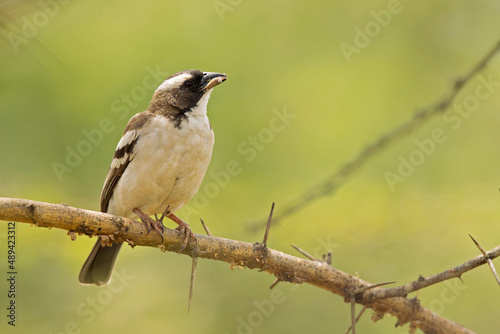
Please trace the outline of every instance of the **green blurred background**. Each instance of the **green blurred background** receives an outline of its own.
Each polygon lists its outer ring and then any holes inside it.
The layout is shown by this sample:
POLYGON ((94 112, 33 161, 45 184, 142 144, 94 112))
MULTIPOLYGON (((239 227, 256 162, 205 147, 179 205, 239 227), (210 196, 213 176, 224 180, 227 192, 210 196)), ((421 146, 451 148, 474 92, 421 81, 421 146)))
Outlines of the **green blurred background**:
MULTIPOLYGON (((153 89, 169 74, 189 68, 225 72, 230 79, 213 92, 208 111, 217 138, 209 173, 220 174, 231 160, 239 164, 240 172, 220 184, 207 175, 200 194, 179 215, 187 219, 196 233, 204 233, 198 219, 202 216, 214 235, 251 242, 261 241, 263 230, 249 232, 248 223, 266 217, 272 201, 277 202, 276 215, 292 198, 311 188, 357 154, 364 146, 411 117, 413 112, 441 98, 458 74, 466 73, 498 40, 499 1, 459 1, 372 1, 363 4, 350 1, 196 1, 96 2, 44 0, 40 1, 6 1, 1 3, 0 107, 0 195, 57 203, 98 210, 100 191, 116 145, 129 117, 147 108, 153 89), (367 23, 371 36, 357 52, 346 58, 340 46, 342 42, 355 46, 356 29, 365 30, 367 23), (295 117, 269 136, 275 114, 286 112, 295 117), (86 153, 79 161, 66 162, 68 149, 86 153), (87 132, 96 133, 93 144, 85 146, 87 132), (67 166, 58 177, 53 163, 67 166), (112 130, 98 130, 103 119, 112 130), (253 149, 249 137, 261 138, 253 149)), ((500 88, 496 87, 455 130, 441 115, 384 151, 363 168, 333 196, 323 198, 272 228, 269 247, 296 255, 291 242, 317 256, 332 250, 334 267, 374 283, 394 280, 403 283, 450 268, 479 255, 467 234, 471 234, 488 250, 499 244, 500 178, 498 171, 500 160, 500 88), (384 175, 388 171, 397 173, 401 155, 405 160, 418 149, 415 140, 426 141, 436 128, 444 130, 445 137, 405 181, 390 188, 384 175)), ((17 223, 18 304, 16 329, 6 325, 6 280, 0 280, 2 311, 1 331, 25 333, 175 332, 188 333, 343 333, 349 325, 349 306, 340 297, 307 285, 278 284, 279 299, 268 288, 275 277, 246 269, 229 270, 229 264, 200 260, 190 316, 186 316, 191 258, 153 249, 125 247, 118 261, 112 286, 98 288, 78 285, 77 274, 95 240, 83 236, 72 242, 63 230, 44 230, 17 223)), ((500 291, 488 268, 481 267, 463 276, 463 281, 436 285, 420 292, 418 296, 425 306, 480 333, 490 333, 499 328, 500 291)), ((360 333, 405 333, 408 327, 394 329, 395 317, 372 324, 368 313, 357 325, 360 333)), ((500 81, 499 56, 480 75, 500 81)), ((455 100, 463 103, 480 83, 477 76, 455 100)), ((0 267, 6 273, 6 246, 1 247, 0 267)), ((0 226, 0 244, 6 245, 7 226, 0 226)))

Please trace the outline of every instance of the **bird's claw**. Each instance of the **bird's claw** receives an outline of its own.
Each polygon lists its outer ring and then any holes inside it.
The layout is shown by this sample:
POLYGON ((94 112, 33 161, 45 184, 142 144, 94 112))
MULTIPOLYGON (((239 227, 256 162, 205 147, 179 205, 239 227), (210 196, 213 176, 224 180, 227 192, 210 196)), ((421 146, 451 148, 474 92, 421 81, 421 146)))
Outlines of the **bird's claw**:
POLYGON ((190 240, 194 242, 196 242, 196 238, 195 238, 194 234, 187 223, 183 222, 182 223, 178 223, 179 225, 175 230, 179 231, 182 234, 184 234, 184 239, 180 249, 179 252, 180 254, 184 250, 190 240))
POLYGON ((146 226, 148 231, 146 235, 148 235, 153 228, 160 236, 162 240, 162 244, 164 242, 163 233, 165 228, 162 223, 162 221, 157 219, 155 220, 150 217, 142 212, 142 211, 136 208, 133 211, 140 219, 146 226))
POLYGON ((181 219, 176 216, 168 211, 170 207, 168 207, 162 214, 160 218, 155 214, 156 221, 141 211, 140 209, 136 208, 133 211, 141 220, 146 226, 148 230, 148 235, 152 228, 160 235, 162 239, 162 243, 164 242, 163 233, 165 228, 162 222, 165 216, 172 220, 180 226, 175 229, 184 235, 184 239, 181 245, 179 252, 180 253, 185 249, 187 245, 190 240, 196 243, 196 239, 188 224, 181 219))

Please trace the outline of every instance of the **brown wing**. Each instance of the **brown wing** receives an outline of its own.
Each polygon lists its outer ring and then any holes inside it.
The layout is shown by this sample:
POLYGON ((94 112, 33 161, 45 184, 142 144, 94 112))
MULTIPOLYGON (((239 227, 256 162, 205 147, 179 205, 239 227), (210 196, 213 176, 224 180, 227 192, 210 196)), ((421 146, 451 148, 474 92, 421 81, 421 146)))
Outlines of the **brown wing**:
POLYGON ((147 111, 144 111, 133 116, 129 121, 126 127, 123 135, 118 144, 109 170, 101 193, 100 206, 101 212, 107 212, 110 199, 117 184, 130 162, 132 161, 135 155, 134 148, 140 136, 141 130, 148 121, 154 115, 147 111))

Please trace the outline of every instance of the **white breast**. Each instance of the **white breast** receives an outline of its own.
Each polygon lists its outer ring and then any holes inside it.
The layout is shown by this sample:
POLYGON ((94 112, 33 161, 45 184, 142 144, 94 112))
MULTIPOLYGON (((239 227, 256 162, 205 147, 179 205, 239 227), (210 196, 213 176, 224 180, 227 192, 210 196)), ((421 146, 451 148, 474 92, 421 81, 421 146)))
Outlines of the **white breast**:
POLYGON ((192 112, 187 114, 188 118, 184 119, 180 128, 175 128, 173 122, 164 116, 156 116, 149 121, 142 130, 134 150, 135 155, 118 182, 110 199, 108 212, 117 215, 134 218, 133 209, 137 208, 149 215, 156 213, 161 213, 169 206, 169 211, 174 212, 186 204, 198 191, 210 161, 214 142, 214 135, 205 113, 198 113, 192 112))

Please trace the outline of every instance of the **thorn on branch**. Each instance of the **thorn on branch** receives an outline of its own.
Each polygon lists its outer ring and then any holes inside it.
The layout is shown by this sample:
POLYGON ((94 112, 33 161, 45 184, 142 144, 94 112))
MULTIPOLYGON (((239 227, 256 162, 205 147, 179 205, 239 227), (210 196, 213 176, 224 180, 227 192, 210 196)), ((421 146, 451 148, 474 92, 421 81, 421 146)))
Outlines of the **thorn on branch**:
POLYGON ((315 258, 311 255, 297 246, 293 244, 290 245, 300 253, 306 257, 313 261, 319 261, 319 260, 315 258))
POLYGON ((272 221, 273 212, 274 210, 275 204, 273 201, 271 208, 267 223, 263 241, 262 244, 265 247, 267 247, 267 242, 271 225, 272 221))
POLYGON ((350 299, 351 311, 351 324, 352 334, 356 334, 356 330, 355 328, 356 322, 355 311, 356 301, 355 303, 355 298, 353 295, 350 299))
POLYGON ((324 262, 331 266, 332 260, 332 255, 331 251, 328 251, 327 254, 323 254, 322 257, 323 262, 324 262))
POLYGON ((197 267, 197 258, 198 257, 194 256, 192 258, 192 264, 191 273, 189 290, 188 305, 187 313, 189 316, 190 307, 194 289, 195 276, 197 267))
POLYGON ((211 232, 210 231, 202 219, 200 218, 201 223, 204 229, 208 236, 212 236, 211 232))
POLYGON ((382 286, 396 283, 396 281, 390 281, 388 282, 384 282, 370 285, 362 287, 354 291, 356 292, 353 293, 358 294, 365 291, 378 287, 382 286))
POLYGON ((469 236, 478 248, 486 260, 497 282, 500 286, 500 279, 492 262, 487 253, 481 245, 469 234, 469 236))
POLYGON ((282 281, 278 278, 276 278, 276 279, 271 285, 269 288, 272 289, 280 282, 282 281))
POLYGON ((262 243, 257 242, 254 244, 256 253, 256 258, 254 259, 258 262, 262 262, 262 266, 260 270, 258 271, 265 271, 265 267, 267 259, 267 250, 268 252, 267 243, 268 239, 270 230, 275 203, 273 201, 271 208, 266 227, 266 229, 262 243))
MULTIPOLYGON (((364 306, 359 313, 355 319, 354 324, 358 322, 361 317, 368 307, 364 306)), ((344 334, 349 334, 352 328, 353 330, 353 334, 355 333, 354 328, 352 323, 351 325, 346 331, 344 334)))

